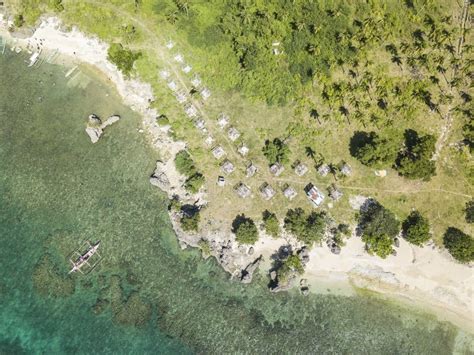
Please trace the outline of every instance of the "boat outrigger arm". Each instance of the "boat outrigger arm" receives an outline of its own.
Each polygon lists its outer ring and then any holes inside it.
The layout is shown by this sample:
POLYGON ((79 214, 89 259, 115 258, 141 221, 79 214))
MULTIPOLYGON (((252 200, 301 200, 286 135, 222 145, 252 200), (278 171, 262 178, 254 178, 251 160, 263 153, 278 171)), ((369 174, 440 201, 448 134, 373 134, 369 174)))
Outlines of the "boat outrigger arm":
POLYGON ((68 272, 71 273, 78 271, 82 273, 81 269, 84 265, 88 264, 91 268, 91 266, 88 262, 91 257, 95 254, 99 255, 98 254, 97 251, 100 245, 100 241, 93 245, 89 242, 88 241, 89 249, 83 254, 76 253, 80 255, 79 256, 76 260, 70 259, 70 260, 73 265, 72 269, 68 272))

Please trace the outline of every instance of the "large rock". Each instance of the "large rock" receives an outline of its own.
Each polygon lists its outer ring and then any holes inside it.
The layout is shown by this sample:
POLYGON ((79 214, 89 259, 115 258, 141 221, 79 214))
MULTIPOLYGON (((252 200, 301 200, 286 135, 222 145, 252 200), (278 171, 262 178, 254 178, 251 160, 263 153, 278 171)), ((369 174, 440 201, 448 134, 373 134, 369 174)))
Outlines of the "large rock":
POLYGON ((106 127, 111 125, 116 122, 120 120, 120 116, 118 115, 112 115, 101 125, 101 129, 105 129, 106 127))
POLYGON ((170 182, 168 177, 164 170, 164 164, 161 162, 157 162, 156 168, 154 172, 150 178, 150 183, 164 191, 167 191, 170 187, 170 182))
POLYGON ((252 282, 253 274, 256 270, 260 264, 262 260, 262 255, 261 255, 251 263, 243 270, 241 271, 241 275, 240 279, 242 283, 248 283, 252 282))
POLYGON ((96 143, 99 139, 103 133, 103 130, 99 128, 88 126, 85 131, 89 136, 91 140, 92 143, 96 143))
POLYGON ((89 125, 98 127, 99 126, 103 123, 102 122, 100 118, 95 114, 91 114, 90 116, 89 114, 88 121, 89 125))

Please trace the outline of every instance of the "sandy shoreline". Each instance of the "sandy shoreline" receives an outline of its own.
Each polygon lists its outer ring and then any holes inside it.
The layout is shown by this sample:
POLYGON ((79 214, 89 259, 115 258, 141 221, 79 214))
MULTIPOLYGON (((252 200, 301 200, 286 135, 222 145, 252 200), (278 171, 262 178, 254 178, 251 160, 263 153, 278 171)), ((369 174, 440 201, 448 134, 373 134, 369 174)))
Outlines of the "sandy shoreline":
MULTIPOLYGON (((311 251, 304 278, 308 279, 312 291, 324 293, 327 286, 334 293, 350 294, 355 292, 351 285, 393 296, 398 300, 405 299, 435 313, 442 319, 446 319, 474 334, 474 306, 473 295, 474 273, 472 268, 455 262, 448 253, 433 246, 427 246, 423 248, 412 246, 402 240, 396 257, 391 256, 384 260, 365 253, 360 239, 354 236, 347 241, 340 255, 333 255, 327 247, 316 247, 311 251)), ((205 195, 192 196, 185 192, 181 186, 183 180, 175 170, 173 160, 175 153, 185 147, 185 143, 173 141, 168 135, 166 127, 161 127, 156 124, 157 111, 149 107, 154 98, 151 85, 135 80, 126 80, 115 66, 107 61, 107 45, 97 39, 86 36, 74 27, 70 32, 61 32, 59 20, 52 18, 45 19, 36 30, 32 37, 24 39, 14 39, 7 30, 6 23, 0 16, 0 35, 22 47, 40 44, 45 51, 55 51, 75 61, 92 65, 105 75, 116 87, 125 104, 142 115, 144 128, 149 136, 153 146, 160 151, 163 162, 160 168, 165 172, 169 180, 168 195, 178 194, 185 201, 194 202, 198 199, 205 200, 205 195)), ((181 231, 174 215, 171 215, 174 227, 182 243, 195 246, 201 237, 213 242, 213 249, 216 253, 224 246, 231 251, 231 264, 222 266, 234 275, 258 256, 263 255, 265 261, 260 267, 263 272, 268 270, 270 256, 281 246, 290 243, 295 247, 299 244, 292 238, 274 240, 269 237, 262 236, 250 253, 248 248, 239 248, 231 236, 222 233, 206 231, 201 236, 186 235, 181 231)))

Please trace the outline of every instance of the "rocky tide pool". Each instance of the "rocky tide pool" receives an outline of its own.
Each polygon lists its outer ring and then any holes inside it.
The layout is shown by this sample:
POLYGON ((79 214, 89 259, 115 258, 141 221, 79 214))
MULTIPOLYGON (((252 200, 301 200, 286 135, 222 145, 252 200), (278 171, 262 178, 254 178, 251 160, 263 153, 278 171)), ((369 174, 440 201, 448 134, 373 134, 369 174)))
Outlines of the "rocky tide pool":
POLYGON ((147 145, 145 134, 138 131, 141 127, 140 117, 124 106, 113 90, 89 68, 80 68, 66 77, 69 68, 44 63, 35 68, 27 68, 26 57, 7 50, 0 60, 0 258, 0 353, 12 354, 33 353, 203 353, 360 353, 443 354, 468 352, 468 342, 454 326, 413 310, 386 303, 369 296, 348 297, 325 295, 302 296, 296 292, 272 294, 267 291, 268 276, 258 274, 252 285, 245 286, 233 281, 211 260, 203 260, 198 251, 180 251, 167 215, 167 199, 147 181, 159 155, 147 145), (100 263, 89 274, 69 274, 69 255, 85 241, 100 242, 100 263), (90 113, 95 113, 103 118, 116 114, 123 118, 108 129, 98 143, 92 144, 84 130, 90 113))

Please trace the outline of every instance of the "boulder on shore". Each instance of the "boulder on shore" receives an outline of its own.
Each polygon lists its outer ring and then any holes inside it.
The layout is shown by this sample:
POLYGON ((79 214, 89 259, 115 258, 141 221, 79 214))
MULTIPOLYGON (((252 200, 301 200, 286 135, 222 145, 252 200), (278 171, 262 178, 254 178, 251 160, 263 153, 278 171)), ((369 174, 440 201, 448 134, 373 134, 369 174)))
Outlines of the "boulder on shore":
POLYGON ((111 125, 116 122, 120 120, 120 116, 118 115, 112 115, 102 124, 100 128, 103 129, 107 128, 106 127, 111 125))
POLYGON ((117 115, 110 116, 103 124, 99 117, 95 114, 91 114, 88 118, 88 124, 86 128, 86 132, 89 136, 92 142, 92 143, 96 143, 99 139, 103 133, 103 130, 108 126, 116 122, 121 118, 117 115))
POLYGON ((167 191, 170 187, 170 182, 168 177, 165 171, 165 167, 163 163, 159 161, 158 161, 156 165, 155 171, 153 173, 150 178, 150 183, 164 191, 167 191))
POLYGON ((252 282, 253 274, 256 270, 260 264, 262 260, 262 255, 261 255, 251 263, 243 270, 242 269, 240 279, 242 283, 248 283, 252 282))
POLYGON ((103 130, 99 128, 95 127, 92 127, 88 126, 85 131, 89 136, 91 140, 92 143, 96 143, 99 139, 103 133, 103 130))
POLYGON ((89 114, 88 121, 89 125, 94 126, 100 126, 102 123, 101 119, 95 114, 91 114, 90 116, 89 114))

